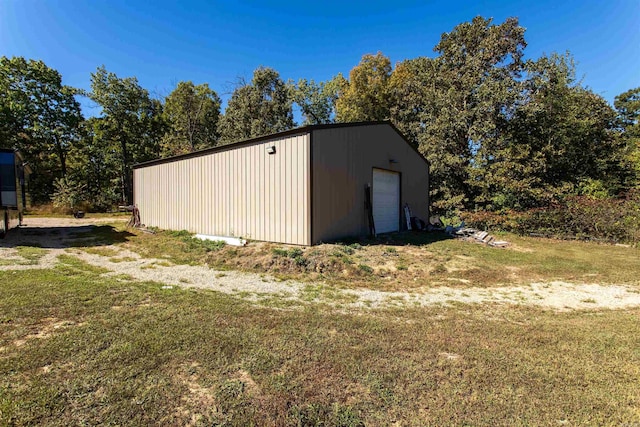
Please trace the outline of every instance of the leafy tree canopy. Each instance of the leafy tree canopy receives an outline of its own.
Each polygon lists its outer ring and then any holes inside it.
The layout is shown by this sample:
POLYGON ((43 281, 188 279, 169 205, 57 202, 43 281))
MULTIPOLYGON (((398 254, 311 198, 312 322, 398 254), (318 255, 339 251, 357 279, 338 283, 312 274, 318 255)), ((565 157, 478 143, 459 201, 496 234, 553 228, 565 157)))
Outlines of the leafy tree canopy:
POLYGON ((34 173, 32 177, 32 197, 37 201, 46 201, 53 190, 53 181, 57 178, 67 179, 67 157, 72 143, 76 140, 79 125, 82 120, 79 102, 74 98, 78 90, 62 84, 62 75, 41 61, 27 60, 21 57, 8 58, 3 56, 0 60, 0 137, 6 145, 20 149, 26 157, 34 173))
POLYGON ((274 69, 266 67, 260 67, 254 71, 252 81, 248 83, 241 81, 234 91, 219 124, 220 140, 225 143, 229 143, 241 140, 286 130, 294 127, 292 104, 293 100, 290 88, 285 83, 274 69))
POLYGON ((162 139, 162 155, 167 156, 181 154, 217 145, 218 139, 218 124, 221 101, 216 92, 209 88, 208 84, 195 85, 190 82, 179 82, 176 88, 166 97, 163 114, 169 129, 162 139))
POLYGON ((122 202, 132 203, 132 164, 152 159, 158 157, 160 152, 160 139, 167 129, 162 119, 162 105, 159 101, 151 99, 147 90, 141 87, 135 77, 119 78, 116 74, 109 72, 103 66, 98 68, 96 72, 91 74, 91 91, 88 96, 102 108, 100 119, 96 125, 99 130, 98 135, 105 140, 104 146, 108 147, 118 153, 118 163, 120 191, 122 202))
POLYGON ((389 58, 379 52, 374 55, 368 54, 363 56, 359 64, 351 70, 348 81, 338 76, 337 81, 340 85, 338 98, 336 102, 336 118, 338 122, 351 122, 384 120, 389 118, 389 101, 390 95, 389 82, 392 68, 389 58))

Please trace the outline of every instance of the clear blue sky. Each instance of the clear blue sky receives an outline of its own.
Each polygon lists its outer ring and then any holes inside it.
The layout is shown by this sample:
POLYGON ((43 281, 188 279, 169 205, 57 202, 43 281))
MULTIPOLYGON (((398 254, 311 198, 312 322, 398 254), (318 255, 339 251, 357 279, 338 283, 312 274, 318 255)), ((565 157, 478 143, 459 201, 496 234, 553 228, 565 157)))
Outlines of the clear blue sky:
MULTIPOLYGON (((253 70, 260 65, 274 67, 285 80, 303 78, 325 81, 339 72, 347 75, 365 53, 381 52, 390 57, 393 63, 409 58, 434 55, 432 50, 443 32, 448 32, 457 24, 477 16, 492 17, 497 24, 515 15, 526 30, 526 57, 535 58, 544 53, 571 51, 576 61, 578 74, 586 85, 612 103, 616 95, 640 84, 640 0, 580 1, 573 0, 465 1, 341 1, 327 0, 319 2, 262 1, 228 2, 205 1, 65 0, 0 0, 0 55, 40 59, 61 73, 65 84, 88 89, 91 74, 100 64, 121 77, 136 76, 141 85, 157 96, 167 95, 178 81, 206 82, 226 100, 238 77, 250 78, 253 70)), ((87 101, 82 103, 86 115, 96 114, 87 101)))

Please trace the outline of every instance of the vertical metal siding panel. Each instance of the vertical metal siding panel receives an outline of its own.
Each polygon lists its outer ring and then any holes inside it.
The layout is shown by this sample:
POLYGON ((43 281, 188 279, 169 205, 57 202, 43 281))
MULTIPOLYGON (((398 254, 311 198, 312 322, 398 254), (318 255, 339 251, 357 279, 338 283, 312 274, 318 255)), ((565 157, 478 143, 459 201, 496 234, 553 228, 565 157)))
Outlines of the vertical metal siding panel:
POLYGON ((248 230, 248 222, 250 219, 250 207, 249 194, 250 190, 249 187, 252 176, 252 171, 250 165, 251 152, 250 148, 242 149, 242 163, 241 168, 243 172, 243 213, 241 218, 241 226, 240 235, 243 237, 247 236, 248 230))
POLYGON ((245 172, 241 170, 242 158, 244 154, 244 150, 237 149, 234 150, 235 156, 236 180, 231 184, 235 187, 237 187, 235 191, 234 204, 236 208, 234 214, 234 236, 241 236, 243 213, 243 205, 244 195, 243 184, 245 172))
POLYGON ((276 213, 275 218, 275 240, 282 242, 282 225, 285 214, 282 209, 281 202, 283 194, 285 190, 282 183, 282 179, 285 172, 283 159, 285 158, 286 154, 282 142, 278 140, 276 144, 277 148, 275 162, 275 190, 274 209, 276 213))
POLYGON ((231 150, 230 157, 232 172, 230 176, 232 178, 229 182, 229 205, 230 209, 229 226, 229 235, 235 236, 237 216, 237 210, 239 206, 238 199, 238 195, 237 191, 238 187, 237 183, 239 178, 238 174, 237 165, 237 150, 231 150))
POLYGON ((235 175, 234 150, 232 150, 227 153, 228 155, 228 164, 229 172, 226 176, 226 181, 227 197, 226 201, 227 207, 227 220, 225 226, 225 235, 233 235, 234 206, 234 193, 233 195, 234 187, 233 182, 237 179, 235 175))
POLYGON ((265 188, 264 175, 264 156, 261 155, 261 146, 257 146, 256 148, 257 176, 256 174, 258 195, 257 200, 256 211, 258 226, 258 232, 256 236, 256 239, 264 240, 264 216, 265 218, 264 211, 265 188))
POLYGON ((256 146, 251 146, 250 157, 250 162, 251 178, 249 191, 250 211, 250 221, 247 228, 247 238, 254 238, 255 233, 257 228, 256 214, 255 209, 257 193, 256 182, 257 184, 256 169, 256 164, 255 160, 256 146))
POLYGON ((202 206, 204 193, 203 188, 203 181, 204 172, 203 163, 206 156, 202 156, 194 159, 195 170, 194 171, 194 187, 192 191, 193 206, 196 211, 193 227, 193 232, 201 233, 203 229, 202 225, 203 215, 203 208, 202 206))
POLYGON ((195 177, 198 171, 197 164, 198 158, 190 159, 189 165, 190 164, 188 172, 190 177, 190 184, 189 189, 187 193, 187 197, 188 207, 190 217, 189 221, 190 231, 194 229, 194 225, 196 224, 198 211, 197 212, 196 200, 193 196, 194 194, 194 190, 196 187, 195 177))
POLYGON ((291 188, 291 157, 292 139, 290 138, 285 140, 283 144, 285 147, 285 155, 283 159, 284 165, 284 183, 283 187, 284 193, 281 200, 282 211, 282 216, 284 220, 282 237, 287 242, 291 242, 291 212, 290 205, 287 203, 292 199, 291 188))
POLYGON ((271 201, 272 183, 272 179, 271 175, 272 169, 270 165, 272 161, 272 157, 268 155, 263 152, 262 155, 264 167, 263 173, 265 182, 264 203, 265 227, 264 234, 265 240, 272 241, 271 230, 271 201))
POLYGON ((239 197, 240 204, 237 221, 238 226, 236 232, 239 237, 244 235, 244 226, 246 219, 246 186, 248 170, 246 167, 246 163, 247 149, 237 149, 238 157, 238 172, 239 178, 238 182, 241 186, 239 197))
POLYGON ((175 178, 171 182, 175 184, 171 185, 172 193, 172 198, 173 214, 171 218, 171 228, 179 230, 182 229, 181 224, 179 221, 180 217, 179 200, 180 193, 184 189, 179 185, 181 184, 180 179, 183 162, 177 162, 173 164, 172 163, 171 168, 173 172, 173 178, 175 178))
POLYGON ((276 241, 297 244, 309 244, 311 237, 309 199, 311 195, 309 185, 310 139, 309 134, 300 134, 205 155, 141 168, 134 171, 135 181, 135 199, 147 224, 167 229, 186 229, 192 232, 219 235, 234 235, 259 240, 276 241), (270 156, 266 151, 268 145, 276 145, 276 153, 270 156))
MULTIPOLYGON (((311 173, 313 169, 311 166, 311 152, 312 148, 311 141, 311 134, 308 134, 306 143, 304 145, 304 163, 305 168, 304 173, 304 178, 302 192, 302 200, 304 204, 303 219, 304 217, 304 231, 305 241, 308 245, 314 243, 312 240, 312 232, 315 226, 312 222, 313 216, 312 217, 311 207, 316 205, 312 203, 311 197, 315 194, 315 189, 311 188, 312 180, 311 173)), ((312 183, 316 183, 314 179, 312 183)))
POLYGON ((247 203, 246 196, 247 196, 246 187, 248 179, 249 170, 247 167, 246 161, 248 157, 248 149, 238 149, 239 165, 239 182, 241 185, 240 197, 239 198, 241 205, 239 210, 238 225, 237 235, 242 238, 245 234, 246 214, 247 203))
POLYGON ((176 165, 179 166, 176 170, 176 181, 178 185, 174 185, 175 189, 174 199, 176 200, 176 214, 174 220, 176 224, 176 228, 181 230, 185 228, 184 226, 185 210, 183 204, 183 195, 186 190, 185 174, 186 168, 185 161, 181 162, 177 162, 176 165))
POLYGON ((304 188, 310 187, 311 183, 310 153, 311 143, 311 133, 306 135, 301 161, 302 167, 300 172, 301 180, 300 203, 302 207, 301 216, 302 219, 301 224, 302 229, 303 243, 308 245, 312 243, 310 235, 311 229, 311 223, 309 220, 309 216, 311 204, 310 197, 304 197, 304 188))
POLYGON ((306 178, 304 175, 304 171, 306 168, 304 154, 306 150, 305 146, 308 142, 308 135, 302 136, 296 153, 295 164, 295 171, 296 171, 294 192, 295 196, 295 200, 294 204, 296 209, 296 222, 295 237, 298 244, 306 244, 305 237, 305 219, 304 221, 305 206, 308 202, 304 198, 303 186, 306 185, 306 178))
POLYGON ((172 208, 172 214, 169 220, 171 229, 179 229, 177 221, 176 222, 177 206, 176 199, 177 191, 176 187, 180 184, 178 182, 179 176, 178 169, 180 166, 180 162, 178 162, 173 164, 169 164, 170 169, 172 178, 170 182, 170 201, 172 208))
POLYGON ((199 216, 197 192, 198 190, 197 178, 199 171, 199 158, 193 158, 189 160, 187 173, 189 174, 189 188, 186 195, 186 199, 189 218, 189 226, 188 230, 194 233, 197 228, 199 216))
POLYGON ((267 163, 268 159, 262 151, 259 155, 261 170, 261 203, 260 207, 261 211, 261 220, 262 226, 261 235, 261 239, 268 240, 268 231, 267 227, 268 219, 268 199, 269 183, 267 177, 267 169, 268 171, 267 163))
POLYGON ((295 243, 298 243, 298 213, 299 207, 297 206, 298 196, 297 194, 298 178, 297 172, 298 168, 298 154, 300 146, 302 142, 302 137, 297 136, 291 144, 290 166, 289 164, 290 172, 290 197, 288 203, 287 209, 290 213, 290 222, 288 226, 289 232, 289 240, 295 243))
POLYGON ((215 224, 215 234, 223 234, 222 227, 225 221, 226 217, 226 202, 225 204, 226 196, 226 181, 224 177, 227 172, 226 161, 227 153, 221 153, 219 160, 219 180, 217 184, 217 189, 219 192, 217 209, 219 210, 218 220, 215 224))
POLYGON ((305 208, 308 202, 304 197, 304 193, 303 188, 306 184, 307 177, 305 175, 306 165, 305 163, 306 159, 304 155, 309 139, 309 135, 304 135, 302 139, 301 143, 298 147, 297 155, 295 160, 296 166, 296 185, 295 189, 296 199, 296 221, 297 225, 296 234, 296 239, 299 244, 306 244, 305 237, 306 232, 305 225, 306 221, 304 216, 306 211, 305 208))
POLYGON ((238 213, 239 203, 238 185, 239 177, 237 165, 238 160, 237 158, 238 150, 231 150, 231 159, 233 171, 232 175, 233 179, 229 182, 230 196, 230 222, 229 220, 230 228, 230 235, 235 236, 236 234, 236 229, 238 213))
POLYGON ((224 154, 222 153, 219 155, 213 156, 212 161, 215 173, 211 175, 214 182, 212 184, 212 202, 215 213, 214 217, 209 220, 209 227, 210 231, 209 234, 219 234, 220 230, 217 229, 217 224, 221 224, 222 220, 223 211, 224 206, 222 205, 223 187, 223 183, 222 178, 224 154))
POLYGON ((217 182, 215 186, 216 190, 216 204, 215 209, 217 210, 216 221, 212 225, 212 234, 221 234, 220 224, 224 223, 225 206, 223 203, 223 199, 225 194, 224 187, 223 175, 225 172, 225 153, 221 153, 220 156, 216 156, 217 170, 217 182))
POLYGON ((226 153, 222 153, 219 157, 218 161, 219 165, 218 181, 217 186, 217 190, 219 193, 217 203, 217 208, 219 212, 217 220, 215 224, 215 234, 223 234, 221 227, 225 220, 226 216, 226 206, 224 202, 226 196, 224 175, 227 173, 226 162, 226 153))
POLYGON ((231 200, 229 188, 229 182, 231 178, 232 171, 231 160, 231 155, 229 151, 226 151, 224 157, 224 164, 225 172, 223 176, 224 184, 224 197, 223 201, 224 211, 224 217, 222 223, 223 226, 221 230, 222 234, 229 235, 229 221, 231 216, 231 212, 230 201, 231 200))
POLYGON ((229 151, 225 153, 225 170, 226 172, 223 177, 224 183, 224 190, 225 190, 223 203, 225 208, 225 213, 222 225, 223 225, 222 232, 225 235, 230 235, 230 229, 229 224, 231 217, 231 201, 230 186, 230 182, 233 178, 232 155, 229 151))
POLYGON ((290 184, 290 195, 288 209, 291 213, 291 216, 289 225, 290 239, 292 242, 299 243, 299 236, 298 232, 299 228, 298 219, 298 212, 299 212, 297 188, 298 188, 298 164, 300 147, 303 137, 296 137, 294 142, 291 146, 290 169, 291 173, 290 184))
POLYGON ((215 156, 213 155, 208 155, 203 158, 202 166, 203 170, 202 176, 201 195, 201 205, 202 213, 201 217, 202 227, 201 229, 204 234, 211 234, 210 222, 214 216, 216 210, 214 200, 215 194, 213 185, 215 170, 214 160, 215 156))

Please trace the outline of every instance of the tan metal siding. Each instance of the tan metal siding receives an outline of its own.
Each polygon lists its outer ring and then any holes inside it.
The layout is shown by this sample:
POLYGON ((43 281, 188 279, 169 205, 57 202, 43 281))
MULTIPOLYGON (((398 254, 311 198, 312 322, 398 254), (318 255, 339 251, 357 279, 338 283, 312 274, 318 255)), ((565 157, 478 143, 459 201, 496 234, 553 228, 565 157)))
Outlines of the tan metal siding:
POLYGON ((309 195, 308 191, 310 156, 308 132, 297 135, 274 139, 191 158, 141 167, 134 170, 134 196, 144 224, 164 229, 183 230, 210 235, 233 236, 251 239, 305 245, 311 244, 309 195), (276 154, 269 155, 265 148, 272 145, 276 147, 276 154))
MULTIPOLYGON (((413 215, 426 220, 428 215, 428 166, 419 154, 388 124, 375 124, 349 127, 342 127, 314 130, 312 141, 313 225, 312 243, 317 243, 352 236, 368 234, 368 220, 365 208, 364 187, 372 182, 372 169, 377 168, 400 172, 400 185, 401 207, 406 203, 410 205, 413 215), (391 159, 397 162, 392 164, 391 159)), ((406 228, 403 214, 401 214, 401 230, 406 228)))

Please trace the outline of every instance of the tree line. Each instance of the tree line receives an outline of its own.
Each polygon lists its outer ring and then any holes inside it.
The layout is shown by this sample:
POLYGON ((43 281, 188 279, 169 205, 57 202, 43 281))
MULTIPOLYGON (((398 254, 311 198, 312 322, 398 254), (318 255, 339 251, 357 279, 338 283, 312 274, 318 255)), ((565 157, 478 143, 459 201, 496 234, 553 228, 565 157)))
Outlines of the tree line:
POLYGON ((29 192, 33 203, 55 202, 71 205, 85 204, 96 210, 110 209, 115 203, 132 203, 132 167, 135 163, 183 153, 295 128, 294 107, 298 109, 304 124, 382 120, 391 120, 431 163, 431 201, 436 211, 446 212, 461 209, 525 209, 544 206, 565 195, 615 196, 640 186, 640 86, 615 97, 614 107, 579 81, 570 53, 552 54, 525 60, 525 30, 514 17, 499 24, 479 16, 442 34, 432 57, 422 56, 393 64, 383 53, 365 55, 346 77, 340 74, 323 83, 310 80, 284 81, 276 70, 264 66, 255 70, 250 81, 239 80, 222 113, 220 96, 205 83, 179 82, 170 94, 160 100, 150 95, 134 77, 120 77, 101 66, 91 76, 90 90, 82 90, 63 85, 61 74, 40 61, 17 57, 0 59, 0 143, 22 150, 33 171, 29 192), (100 110, 96 117, 84 118, 77 98, 88 97, 100 110))

